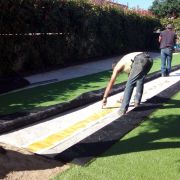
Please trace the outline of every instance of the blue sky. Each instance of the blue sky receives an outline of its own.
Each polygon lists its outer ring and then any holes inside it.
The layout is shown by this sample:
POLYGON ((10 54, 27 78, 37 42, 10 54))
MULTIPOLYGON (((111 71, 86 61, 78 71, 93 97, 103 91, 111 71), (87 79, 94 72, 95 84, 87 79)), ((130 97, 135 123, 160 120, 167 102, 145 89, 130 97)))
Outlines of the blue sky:
POLYGON ((114 0, 114 2, 117 2, 121 4, 127 5, 128 2, 129 9, 130 8, 131 8, 139 6, 139 8, 147 10, 152 4, 152 2, 155 0, 114 0))

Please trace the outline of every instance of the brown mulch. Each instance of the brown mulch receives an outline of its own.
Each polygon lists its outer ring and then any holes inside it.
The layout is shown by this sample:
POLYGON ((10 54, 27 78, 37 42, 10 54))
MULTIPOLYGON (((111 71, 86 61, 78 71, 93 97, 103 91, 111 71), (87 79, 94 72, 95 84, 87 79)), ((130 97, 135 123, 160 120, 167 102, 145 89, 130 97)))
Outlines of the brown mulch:
POLYGON ((48 159, 44 157, 36 155, 27 151, 28 150, 18 148, 16 147, 0 143, 0 147, 2 147, 7 151, 4 154, 2 150, 0 153, 0 179, 9 180, 48 180, 53 177, 60 173, 69 168, 69 164, 64 164, 58 161, 56 161, 52 159, 48 159))

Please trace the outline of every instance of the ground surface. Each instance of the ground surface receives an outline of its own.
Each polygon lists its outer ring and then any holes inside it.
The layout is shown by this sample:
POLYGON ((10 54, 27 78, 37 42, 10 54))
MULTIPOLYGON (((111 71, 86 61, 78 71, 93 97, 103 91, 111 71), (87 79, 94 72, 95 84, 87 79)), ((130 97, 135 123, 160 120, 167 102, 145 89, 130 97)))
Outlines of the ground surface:
POLYGON ((23 149, 19 149, 19 148, 4 144, 0 144, 2 146, 7 150, 6 154, 0 154, 0 179, 9 180, 47 180, 51 178, 69 167, 68 165, 64 165, 60 162, 45 158, 41 156, 37 156, 23 149))
POLYGON ((16 147, 1 143, 0 142, 0 146, 2 146, 7 150, 7 154, 0 154, 0 179, 9 180, 48 180, 52 178, 63 171, 69 168, 69 164, 63 164, 59 161, 57 161, 40 156, 35 155, 22 148, 20 149, 16 147))
POLYGON ((3 155, 4 154, 0 154, 0 179, 11 180, 26 180, 44 180, 49 179, 58 174, 69 167, 69 165, 62 164, 61 162, 52 160, 53 159, 48 159, 41 156, 37 156, 32 153, 28 152, 28 151, 21 148, 21 149, 9 145, 3 144, 0 143, 0 146, 6 147, 4 148, 7 149, 7 154, 3 155))

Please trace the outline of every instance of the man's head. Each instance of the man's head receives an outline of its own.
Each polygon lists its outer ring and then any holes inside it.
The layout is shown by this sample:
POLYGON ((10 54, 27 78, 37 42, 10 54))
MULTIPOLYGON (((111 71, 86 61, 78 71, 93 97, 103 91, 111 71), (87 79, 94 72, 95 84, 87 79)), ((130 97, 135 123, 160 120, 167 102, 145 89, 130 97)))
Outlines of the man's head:
POLYGON ((165 27, 169 30, 172 30, 174 28, 172 24, 169 24, 165 27))

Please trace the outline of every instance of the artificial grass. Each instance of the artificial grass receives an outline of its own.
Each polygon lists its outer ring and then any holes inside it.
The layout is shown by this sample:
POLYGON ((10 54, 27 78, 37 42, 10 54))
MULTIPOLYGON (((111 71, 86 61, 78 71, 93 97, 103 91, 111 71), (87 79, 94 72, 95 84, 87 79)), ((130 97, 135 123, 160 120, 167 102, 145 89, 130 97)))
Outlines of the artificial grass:
MULTIPOLYGON (((53 105, 71 100, 80 95, 83 93, 98 89, 105 88, 110 78, 111 74, 112 71, 106 71, 98 73, 95 74, 63 81, 33 88, 10 93, 4 95, 0 95, 0 115, 10 114, 13 113, 17 112, 21 112, 37 108, 41 108, 53 105)), ((150 72, 150 73, 155 72, 160 70, 160 64, 161 64, 160 60, 155 60, 152 68, 150 72)), ((127 75, 124 73, 117 78, 116 83, 116 84, 119 83, 123 82, 127 80, 127 75)), ((172 66, 179 64, 180 54, 175 55, 172 62, 172 66)))
POLYGON ((70 169, 60 174, 53 179, 56 180, 122 180, 169 180, 171 179, 176 180, 180 180, 180 133, 179 129, 180 125, 180 111, 178 110, 180 106, 180 93, 177 93, 172 99, 151 115, 139 126, 125 136, 117 143, 113 146, 105 153, 91 163, 84 167, 81 167, 76 165, 72 165, 70 169))

